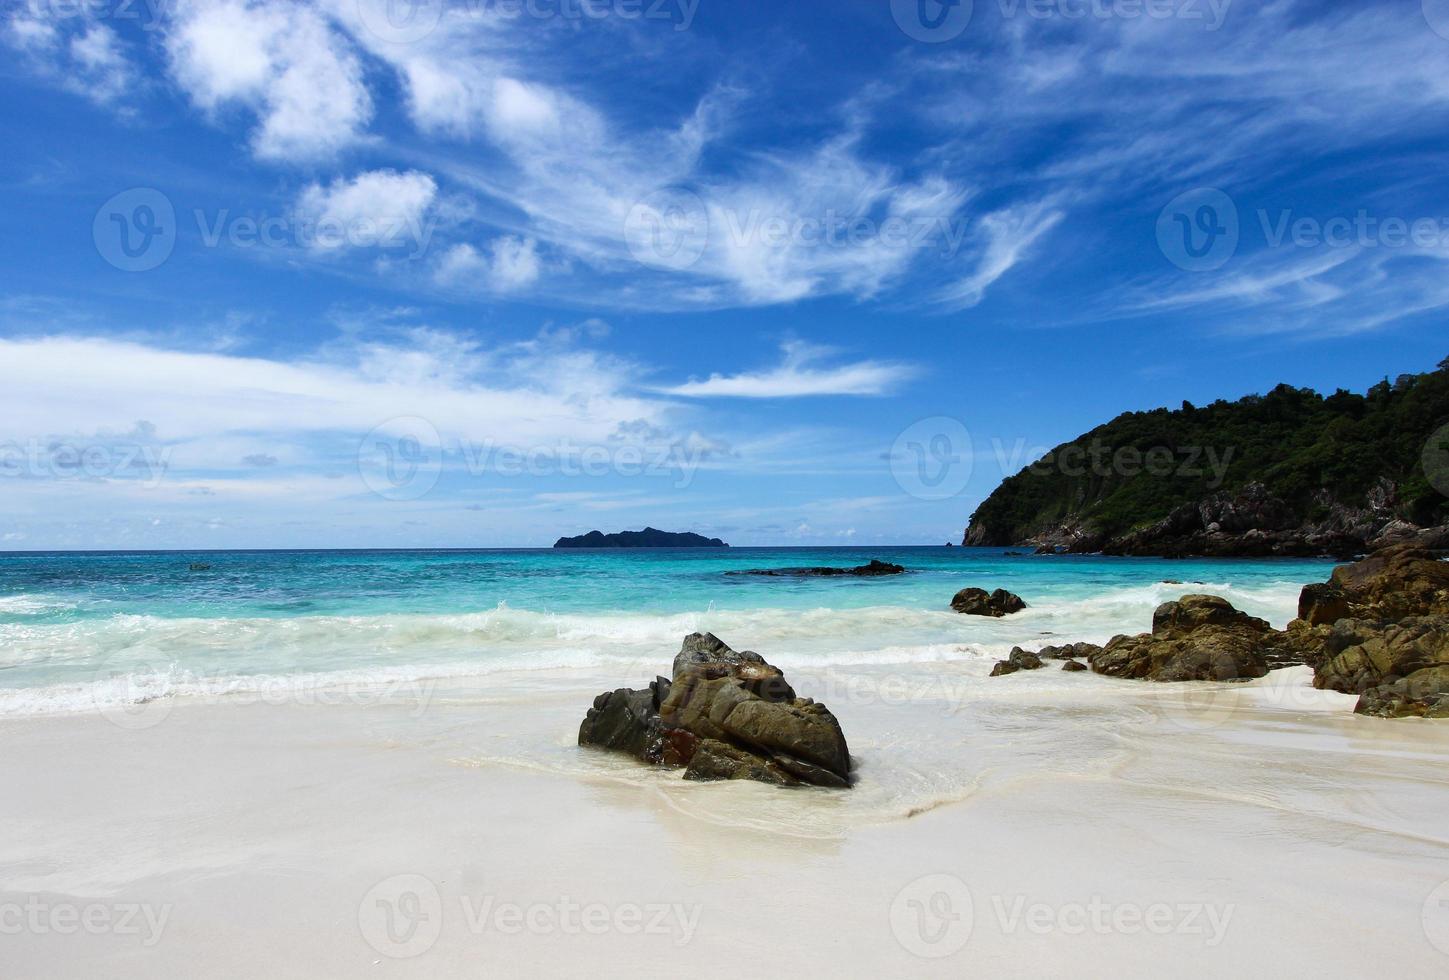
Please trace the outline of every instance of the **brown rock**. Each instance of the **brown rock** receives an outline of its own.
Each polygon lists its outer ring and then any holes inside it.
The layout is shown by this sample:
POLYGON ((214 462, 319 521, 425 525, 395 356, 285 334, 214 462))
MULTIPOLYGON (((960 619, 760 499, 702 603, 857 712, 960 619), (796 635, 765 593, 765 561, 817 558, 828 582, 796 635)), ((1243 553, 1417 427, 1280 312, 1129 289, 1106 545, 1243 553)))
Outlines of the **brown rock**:
POLYGON ((1355 713, 1388 718, 1411 717, 1449 718, 1449 665, 1438 665, 1417 671, 1392 683, 1371 689, 1362 694, 1355 708, 1355 713))
POLYGON ((799 785, 800 781, 771 761, 724 742, 712 739, 705 739, 700 742, 684 775, 685 779, 695 781, 709 781, 747 779, 782 786, 799 785))
POLYGON ((1413 616, 1449 614, 1449 563, 1437 560, 1432 552, 1413 543, 1383 549, 1358 562, 1335 568, 1326 587, 1315 585, 1306 586, 1300 600, 1300 617, 1315 625, 1349 618, 1379 620, 1395 620, 1413 616))
POLYGON ((1242 613, 1218 596, 1192 595, 1162 605, 1154 613, 1152 634, 1114 637, 1103 649, 1088 656, 1093 671, 1110 676, 1168 682, 1197 680, 1226 681, 1261 677, 1269 671, 1268 653, 1283 646, 1286 638, 1264 621, 1242 613))
POLYGON ((1322 640, 1323 659, 1316 669, 1314 683, 1316 687, 1347 693, 1361 694, 1376 688, 1393 685, 1423 670, 1449 665, 1449 616, 1408 617, 1396 624, 1367 620, 1341 620, 1328 630, 1322 640))
POLYGON ((686 767, 686 776, 692 780, 750 778, 783 785, 808 784, 836 787, 849 786, 852 759, 838 721, 824 705, 796 696, 780 670, 751 651, 735 651, 709 633, 688 636, 675 660, 673 681, 657 680, 648 691, 622 690, 599 696, 581 726, 578 743, 627 752, 649 763, 686 767))
POLYGON ((1350 609, 1347 593, 1341 588, 1331 583, 1322 583, 1306 585, 1301 592, 1298 609, 1298 619, 1312 626, 1331 624, 1350 615, 1350 609))

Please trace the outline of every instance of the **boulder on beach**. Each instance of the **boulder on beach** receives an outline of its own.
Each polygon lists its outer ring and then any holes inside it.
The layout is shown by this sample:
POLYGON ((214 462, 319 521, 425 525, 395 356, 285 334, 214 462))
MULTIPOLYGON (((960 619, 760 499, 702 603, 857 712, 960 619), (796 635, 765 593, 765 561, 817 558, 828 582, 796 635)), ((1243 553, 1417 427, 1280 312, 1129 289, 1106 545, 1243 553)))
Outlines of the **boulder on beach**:
POLYGON ((979 588, 966 588, 958 592, 951 601, 951 606, 957 613, 1000 618, 1027 608, 1027 604, 1018 596, 1003 589, 998 589, 991 593, 979 588))
POLYGON ((1426 615, 1449 615, 1449 563, 1437 559, 1433 552, 1413 544, 1399 544, 1380 550, 1357 562, 1335 568, 1327 583, 1306 586, 1300 595, 1299 618, 1312 625, 1324 625, 1348 618, 1387 621, 1426 615))
POLYGON ((1397 621, 1346 619, 1306 633, 1317 642, 1320 657, 1315 666, 1314 686, 1360 696, 1356 712, 1384 717, 1422 716, 1449 717, 1449 616, 1410 616, 1397 621))
POLYGON ((843 733, 834 714, 811 698, 798 698, 781 671, 755 652, 734 650, 710 633, 687 636, 674 662, 672 680, 660 678, 641 691, 624 689, 599 695, 580 727, 578 744, 625 752, 649 764, 685 768, 684 777, 691 780, 748 779, 785 786, 808 785, 842 788, 850 786, 851 760, 843 733))
POLYGON ((1449 565, 1416 543, 1396 543, 1354 563, 1336 567, 1327 582, 1305 586, 1300 596, 1299 617, 1286 631, 1306 661, 1314 667, 1314 686, 1359 696, 1356 713, 1384 717, 1449 717, 1449 565))
POLYGON ((1153 632, 1146 634, 1116 637, 1088 657, 1093 671, 1109 676, 1167 682, 1200 680, 1225 681, 1263 677, 1270 669, 1269 654, 1278 652, 1285 642, 1284 635, 1262 620, 1244 614, 1219 596, 1191 595, 1160 605, 1153 616, 1153 632))

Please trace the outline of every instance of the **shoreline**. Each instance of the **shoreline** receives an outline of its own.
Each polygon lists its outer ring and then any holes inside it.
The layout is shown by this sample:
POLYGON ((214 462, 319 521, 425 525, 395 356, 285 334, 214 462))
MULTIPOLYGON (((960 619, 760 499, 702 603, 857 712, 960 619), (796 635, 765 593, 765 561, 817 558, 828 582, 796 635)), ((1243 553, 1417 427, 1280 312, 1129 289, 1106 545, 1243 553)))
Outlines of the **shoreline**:
POLYGON ((936 739, 956 733, 942 755, 980 772, 960 793, 877 820, 840 819, 843 800, 826 792, 740 784, 692 784, 569 745, 585 678, 519 704, 500 702, 491 684, 455 685, 441 691, 420 720, 411 706, 177 705, 162 725, 124 733, 94 716, 0 721, 7 746, 0 813, 13 830, 1 844, 0 906, 147 908, 165 928, 149 947, 146 932, 7 936, 7 963, 21 975, 353 976, 367 969, 408 978, 581 969, 628 961, 641 976, 676 975, 682 955, 699 976, 737 975, 739 935, 810 962, 812 971, 947 977, 969 964, 1015 974, 1131 967, 1203 976, 1256 967, 1291 950, 1290 977, 1373 969, 1427 976, 1438 964, 1420 918, 1449 846, 1436 826, 1449 795, 1442 773, 1449 733, 1413 723, 1374 724, 1350 715, 1351 701, 1307 689, 1300 674, 1289 704, 1236 703, 1230 715, 1198 715, 1191 695, 1107 680, 1111 702, 1074 688, 982 687, 982 700, 947 712, 927 692, 838 703, 844 725, 858 736, 864 794, 901 752, 899 722, 926 712, 936 739), (940 930, 920 930, 916 904, 953 894, 940 930), (509 755, 534 740, 543 754, 580 763, 565 771, 509 755), (592 909, 599 926, 587 932, 573 907, 592 909), (994 701, 1012 710, 975 729, 994 701), (1165 908, 1173 910, 1162 931, 1144 925, 1165 908))
MULTIPOLYGON (((4 743, 0 899, 9 967, 26 976, 340 976, 451 977, 577 972, 623 963, 640 976, 738 976, 741 935, 830 975, 959 976, 963 967, 1013 975, 1123 973, 1219 976, 1289 959, 1288 977, 1371 970, 1433 976, 1449 941, 1435 898, 1449 896, 1449 841, 1439 816, 1449 807, 1449 727, 1355 715, 1355 695, 1314 688, 1312 667, 1287 666, 1250 681, 1156 683, 1047 669, 988 678, 1005 646, 1136 628, 1159 600, 1214 586, 1140 578, 1083 587, 1000 620, 904 607, 711 611, 707 625, 762 650, 802 696, 820 699, 838 717, 855 764, 850 790, 786 789, 745 781, 687 782, 679 772, 577 744, 578 725, 597 693, 668 671, 678 617, 500 614, 456 623, 473 670, 379 684, 366 672, 339 685, 318 674, 270 678, 254 692, 226 685, 197 697, 173 689, 58 714, 0 715, 4 743), (571 629, 616 636, 618 654, 584 664, 477 669, 483 621, 532 650, 550 634, 560 655, 582 642, 571 629), (883 647, 886 627, 931 641, 926 647, 883 647)), ((386 665, 367 633, 339 633, 346 616, 246 624, 250 643, 265 647, 283 635, 313 658, 320 638, 386 665)), ((1283 626, 1297 609, 1297 578, 1241 575, 1224 591, 1283 626)), ((137 642, 161 644, 160 621, 135 623, 137 642)), ((435 637, 439 616, 386 628, 413 627, 435 637)))

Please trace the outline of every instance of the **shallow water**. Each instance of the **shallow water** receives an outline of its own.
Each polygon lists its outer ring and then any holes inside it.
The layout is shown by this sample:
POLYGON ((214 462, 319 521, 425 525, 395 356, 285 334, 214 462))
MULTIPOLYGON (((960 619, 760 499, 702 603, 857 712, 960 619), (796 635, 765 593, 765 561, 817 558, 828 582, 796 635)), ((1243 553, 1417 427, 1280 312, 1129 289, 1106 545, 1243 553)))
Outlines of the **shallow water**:
POLYGON ((783 667, 939 662, 993 657, 1018 644, 1106 640, 1116 633, 1146 630, 1156 605, 1190 591, 1210 591, 1282 627, 1292 617, 1301 584, 1325 577, 1327 564, 1314 561, 1179 561, 1012 555, 1002 549, 876 548, 625 551, 482 551, 179 553, 6 555, 0 558, 0 712, 11 716, 189 694, 266 690, 282 684, 388 684, 526 669, 606 667, 622 679, 662 671, 686 633, 711 630, 736 647, 756 649, 783 667), (901 563, 907 574, 875 578, 768 578, 725 574, 748 568, 863 564, 874 557, 901 563), (1011 589, 1027 599, 1029 610, 999 621, 950 612, 949 597, 965 586, 1011 589))

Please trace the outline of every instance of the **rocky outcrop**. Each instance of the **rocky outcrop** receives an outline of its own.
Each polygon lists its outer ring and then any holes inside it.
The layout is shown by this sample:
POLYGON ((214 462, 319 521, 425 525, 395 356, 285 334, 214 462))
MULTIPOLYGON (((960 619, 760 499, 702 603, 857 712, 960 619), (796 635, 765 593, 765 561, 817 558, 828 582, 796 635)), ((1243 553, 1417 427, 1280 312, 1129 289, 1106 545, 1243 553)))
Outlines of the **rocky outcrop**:
POLYGON ((1373 688, 1392 683, 1423 670, 1449 663, 1449 617, 1441 616, 1409 617, 1397 622, 1344 619, 1326 628, 1320 648, 1322 655, 1315 669, 1315 687, 1360 695, 1373 688))
POLYGON ((1027 604, 1018 596, 1003 589, 998 589, 991 593, 979 588, 966 588, 958 592, 951 601, 951 608, 958 613, 999 618, 1015 613, 1027 608, 1027 604))
POLYGON ((1313 625, 1329 624, 1345 618, 1395 620, 1410 616, 1449 614, 1449 563, 1437 559, 1432 552, 1413 544, 1399 544, 1381 550, 1358 562, 1336 568, 1326 584, 1305 586, 1300 598, 1299 617, 1313 625))
POLYGON ((834 577, 838 576, 861 577, 871 577, 903 574, 906 570, 904 566, 877 560, 873 560, 866 565, 851 567, 832 567, 826 566, 804 567, 792 567, 773 569, 755 569, 727 571, 726 575, 741 576, 792 577, 834 577))
POLYGON ((1215 557, 1332 556, 1351 557, 1363 553, 1384 528, 1396 521, 1391 510, 1372 507, 1350 507, 1326 498, 1319 504, 1325 515, 1316 520, 1305 520, 1290 504, 1275 496, 1261 483, 1251 483, 1233 492, 1220 491, 1191 504, 1180 506, 1162 521, 1103 542, 1102 553, 1120 555, 1197 555, 1215 557))
POLYGON ((1449 717, 1449 563, 1436 559, 1431 551, 1411 542, 1391 545, 1360 561, 1335 568, 1328 582, 1305 586, 1299 598, 1299 620, 1289 625, 1288 634, 1315 671, 1314 684, 1319 688, 1360 695, 1357 713, 1385 717, 1449 717))
POLYGON ((639 531, 627 531, 608 534, 595 530, 579 536, 559 538, 553 545, 554 549, 585 548, 727 548, 727 544, 718 538, 710 538, 690 532, 668 532, 649 527, 639 531))
POLYGON ((1134 636, 1117 636, 1088 658, 1094 672, 1110 676, 1157 681, 1229 681, 1262 677, 1270 670, 1270 655, 1281 662, 1293 658, 1284 634, 1273 629, 1266 621, 1246 615, 1218 596, 1189 595, 1160 606, 1153 615, 1153 632, 1134 636))
POLYGON ((623 689, 598 696, 579 729, 579 744, 625 752, 649 764, 683 767, 686 780, 749 779, 785 786, 810 785, 844 788, 850 785, 851 760, 840 724, 824 705, 796 695, 781 671, 751 651, 736 651, 708 633, 688 636, 674 662, 672 680, 657 679, 644 691, 623 689))
MULTIPOLYGON (((1434 550, 1449 550, 1449 525, 1421 527, 1395 516, 1392 485, 1360 506, 1348 506, 1325 497, 1316 505, 1322 516, 1309 521, 1260 483, 1251 483, 1233 492, 1220 491, 1174 509, 1166 518, 1122 535, 1109 536, 1078 520, 1069 520, 1009 543, 1032 547, 1040 554, 1101 554, 1125 556, 1208 557, 1312 557, 1326 555, 1350 559, 1396 543, 1434 550)), ((989 535, 968 530, 967 539, 985 540, 989 535)))

